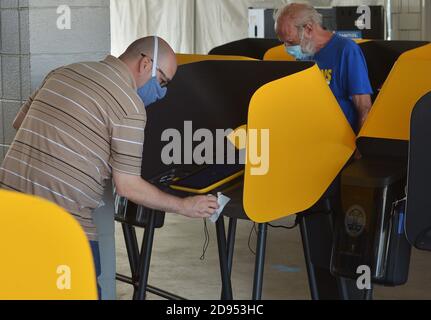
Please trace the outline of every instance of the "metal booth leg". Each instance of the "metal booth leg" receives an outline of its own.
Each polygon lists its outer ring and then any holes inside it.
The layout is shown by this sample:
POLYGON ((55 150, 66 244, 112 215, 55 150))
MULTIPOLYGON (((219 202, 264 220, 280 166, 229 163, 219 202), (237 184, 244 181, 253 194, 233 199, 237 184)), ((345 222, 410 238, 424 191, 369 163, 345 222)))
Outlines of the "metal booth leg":
POLYGON ((216 229, 219 257, 220 268, 222 284, 222 294, 221 296, 222 300, 232 300, 233 296, 228 263, 228 257, 226 239, 224 220, 223 215, 216 221, 216 229))
POLYGON ((258 225, 258 235, 256 251, 255 269, 254 278, 253 291, 252 300, 261 300, 262 295, 263 281, 264 272, 265 256, 266 247, 267 229, 268 226, 266 222, 258 225))
POLYGON ((139 283, 137 293, 134 299, 137 300, 145 300, 148 287, 148 281, 151 259, 152 249, 154 237, 155 227, 155 218, 157 213, 153 210, 148 216, 148 222, 145 228, 140 257, 138 270, 139 278, 139 283))

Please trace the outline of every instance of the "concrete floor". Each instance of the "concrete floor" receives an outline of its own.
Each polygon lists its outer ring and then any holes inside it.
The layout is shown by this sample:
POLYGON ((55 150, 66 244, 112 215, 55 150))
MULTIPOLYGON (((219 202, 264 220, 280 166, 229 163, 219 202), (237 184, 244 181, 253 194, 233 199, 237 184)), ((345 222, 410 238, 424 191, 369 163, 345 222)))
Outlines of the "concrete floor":
MULTIPOLYGON (((175 215, 169 213, 166 217, 165 227, 156 230, 149 282, 152 285, 190 299, 200 300, 205 299, 216 300, 220 298, 220 278, 215 227, 212 223, 208 221, 208 227, 210 234, 210 241, 205 260, 200 260, 204 239, 203 224, 202 220, 194 220, 175 215)), ((285 300, 298 299, 310 299, 301 241, 298 227, 294 230, 276 229, 270 228, 268 236, 263 295, 263 299, 285 300)), ((412 253, 412 258, 409 281, 407 285, 395 288, 377 287, 375 291, 375 299, 431 299, 431 253, 416 251, 412 253)), ((238 225, 233 270, 232 281, 235 299, 250 299, 252 290, 254 263, 254 256, 248 248, 248 239, 253 224, 248 221, 239 221, 238 225)), ((117 272, 129 275, 129 267, 121 228, 118 223, 116 227, 117 255, 117 272)), ((117 282, 117 295, 120 300, 131 300, 132 292, 131 286, 117 282)), ((288 218, 279 222, 290 226, 293 220, 288 218)), ((254 233, 251 244, 254 249, 256 242, 256 237, 254 233)), ((153 295, 149 294, 148 299, 161 299, 153 295)), ((140 240, 143 232, 139 230, 138 235, 140 240)))

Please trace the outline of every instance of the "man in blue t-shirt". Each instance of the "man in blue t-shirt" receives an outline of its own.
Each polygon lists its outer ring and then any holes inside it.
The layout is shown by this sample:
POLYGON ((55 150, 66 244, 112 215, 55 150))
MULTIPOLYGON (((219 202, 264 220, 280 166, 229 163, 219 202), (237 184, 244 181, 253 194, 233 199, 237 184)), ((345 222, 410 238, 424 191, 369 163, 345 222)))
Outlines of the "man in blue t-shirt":
POLYGON ((373 93, 368 76, 368 70, 364 56, 358 45, 353 41, 326 30, 322 27, 322 17, 310 4, 292 3, 279 10, 276 15, 276 31, 280 40, 285 44, 287 52, 292 55, 298 60, 314 60, 319 67, 345 115, 355 132, 359 131, 364 123, 372 106, 371 94, 373 93))

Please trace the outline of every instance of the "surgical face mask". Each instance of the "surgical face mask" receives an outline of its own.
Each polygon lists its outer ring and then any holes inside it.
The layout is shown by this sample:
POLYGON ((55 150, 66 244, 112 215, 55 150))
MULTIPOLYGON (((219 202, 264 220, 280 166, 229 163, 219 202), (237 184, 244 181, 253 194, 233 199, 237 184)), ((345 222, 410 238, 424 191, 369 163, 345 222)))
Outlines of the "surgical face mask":
POLYGON ((285 49, 288 54, 292 56, 297 60, 300 61, 304 60, 306 56, 303 52, 300 45, 295 45, 293 46, 285 46, 285 49))
POLYGON ((146 107, 165 97, 167 92, 167 87, 162 88, 157 78, 157 73, 158 51, 158 39, 155 35, 154 53, 152 73, 151 78, 145 85, 138 89, 138 94, 142 100, 145 106, 146 107))
POLYGON ((313 55, 308 54, 304 53, 301 47, 301 45, 295 45, 293 46, 285 46, 285 50, 289 55, 293 56, 296 60, 301 61, 303 61, 312 60, 313 56, 313 55))

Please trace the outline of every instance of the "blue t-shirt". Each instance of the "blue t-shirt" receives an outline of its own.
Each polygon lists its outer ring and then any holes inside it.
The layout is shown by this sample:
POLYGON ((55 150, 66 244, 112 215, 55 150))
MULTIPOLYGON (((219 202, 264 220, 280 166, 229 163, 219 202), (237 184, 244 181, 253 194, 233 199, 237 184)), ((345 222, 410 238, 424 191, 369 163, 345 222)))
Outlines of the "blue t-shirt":
POLYGON ((355 131, 357 130, 358 121, 358 117, 356 109, 351 97, 352 95, 369 94, 373 93, 368 75, 368 70, 365 58, 360 48, 355 42, 350 39, 334 34, 328 44, 314 55, 313 59, 318 65, 350 124, 355 131))

